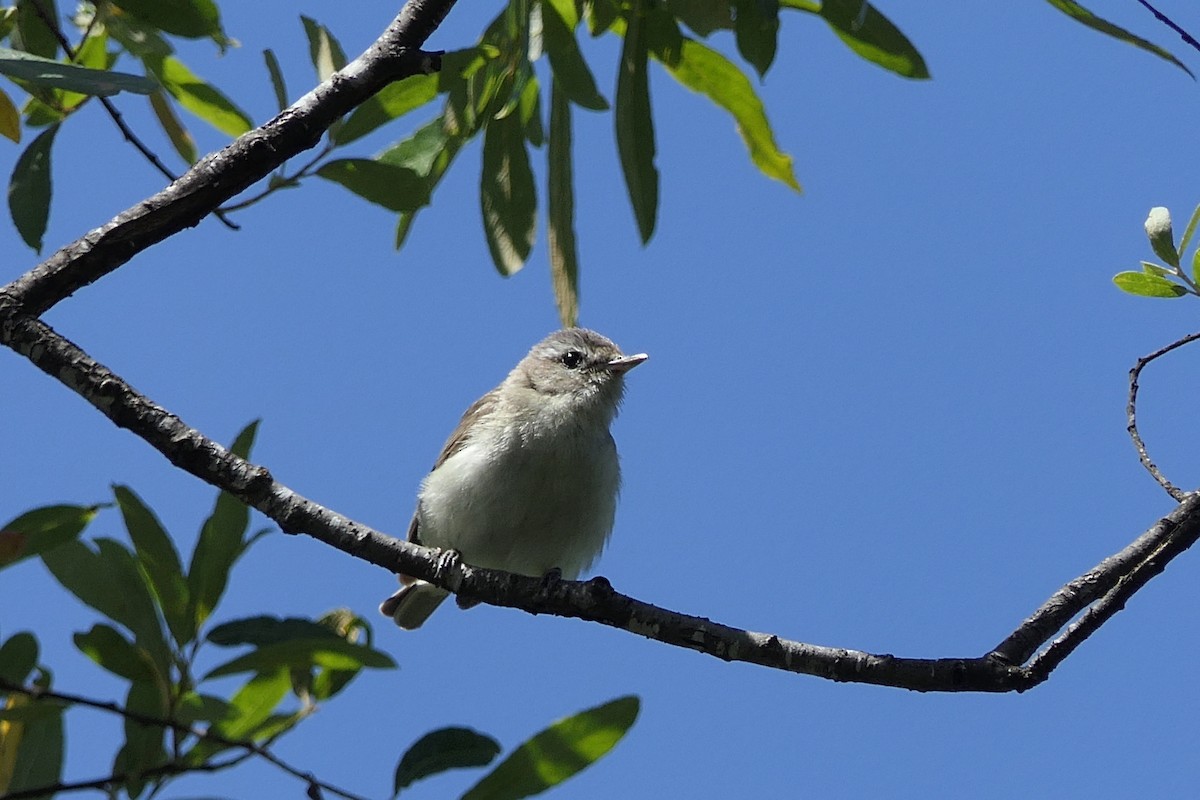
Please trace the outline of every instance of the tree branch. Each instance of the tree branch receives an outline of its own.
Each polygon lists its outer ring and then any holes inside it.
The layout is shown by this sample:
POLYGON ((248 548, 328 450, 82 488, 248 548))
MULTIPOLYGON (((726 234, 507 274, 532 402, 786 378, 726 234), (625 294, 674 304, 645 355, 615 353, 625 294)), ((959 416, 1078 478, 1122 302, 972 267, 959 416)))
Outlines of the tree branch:
POLYGON ((289 158, 316 145, 332 123, 390 83, 412 75, 433 72, 440 67, 440 56, 419 50, 453 5, 455 0, 409 0, 385 31, 364 53, 261 127, 247 133, 221 150, 205 157, 169 186, 68 245, 0 291, 11 302, 38 316, 62 299, 121 266, 138 253, 188 227, 192 227, 226 201, 265 176, 289 158))
POLYGON ((397 540, 310 501, 274 480, 265 468, 245 462, 148 399, 37 318, 0 302, 0 340, 87 400, 120 427, 131 430, 161 452, 172 463, 261 511, 288 533, 303 533, 392 572, 403 572, 486 603, 596 622, 729 661, 741 661, 834 680, 875 684, 922 691, 1024 691, 1045 680, 1062 659, 1119 610, 1130 596, 1200 537, 1200 495, 1189 495, 1174 511, 1123 549, 1059 590, 998 647, 981 657, 927 659, 905 658, 789 641, 776 635, 743 630, 655 606, 616 592, 605 578, 544 584, 540 579, 470 567, 449 554, 397 540), (1090 612, 1026 666, 1022 666, 1070 620, 1090 607, 1090 612))
MULTIPOLYGON (((142 724, 173 730, 227 747, 241 749, 248 755, 258 756, 285 772, 306 782, 310 787, 315 786, 347 800, 364 800, 364 798, 319 780, 311 773, 292 766, 275 755, 266 746, 250 741, 228 738, 210 730, 197 728, 188 724, 130 710, 112 702, 97 700, 79 695, 17 684, 0 677, 0 691, 21 694, 36 700, 54 700, 110 712, 142 724)), ((0 795, 0 800, 14 800, 18 797, 37 796, 50 790, 61 791, 100 787, 125 780, 125 773, 117 773, 106 778, 23 791, 18 793, 0 795)), ((190 771, 214 771, 232 766, 239 762, 241 758, 217 764, 192 765, 169 763, 140 772, 143 777, 177 774, 190 771)))
POLYGON ((1177 501, 1182 501, 1186 494, 1167 479, 1149 457, 1147 449, 1138 429, 1136 418, 1136 407, 1139 389, 1139 379, 1142 371, 1149 363, 1174 350, 1200 338, 1200 331, 1181 338, 1137 360, 1129 375, 1129 391, 1126 409, 1128 422, 1127 430, 1138 453, 1139 460, 1157 482, 1177 501))

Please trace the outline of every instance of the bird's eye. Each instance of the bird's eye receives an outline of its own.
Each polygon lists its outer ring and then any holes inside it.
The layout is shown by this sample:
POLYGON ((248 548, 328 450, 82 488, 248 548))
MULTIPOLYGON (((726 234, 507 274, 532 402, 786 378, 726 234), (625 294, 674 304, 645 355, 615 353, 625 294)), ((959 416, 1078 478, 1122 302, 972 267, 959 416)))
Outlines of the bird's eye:
POLYGON ((584 357, 582 353, 576 350, 570 350, 563 354, 560 359, 562 364, 569 369, 575 369, 582 365, 584 361, 584 357))

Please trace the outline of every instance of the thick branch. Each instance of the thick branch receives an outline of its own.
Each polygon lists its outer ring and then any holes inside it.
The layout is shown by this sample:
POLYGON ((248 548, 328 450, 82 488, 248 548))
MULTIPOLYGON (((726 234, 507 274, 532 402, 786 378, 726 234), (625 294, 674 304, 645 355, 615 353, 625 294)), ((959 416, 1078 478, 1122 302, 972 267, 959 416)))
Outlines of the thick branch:
POLYGON ((221 205, 295 155, 316 145, 329 126, 389 83, 411 75, 436 71, 439 59, 419 49, 448 12, 455 0, 409 0, 381 37, 361 55, 267 123, 242 136, 217 153, 207 156, 171 185, 65 247, 12 284, 0 290, 28 312, 40 314, 70 294, 121 266, 140 252, 196 223, 221 205))
POLYGON ((561 581, 546 585, 538 579, 470 567, 444 554, 389 537, 304 498, 274 480, 266 469, 242 460, 135 391, 126 382, 37 319, 16 309, 0 295, 0 340, 89 401, 116 424, 147 440, 176 466, 232 494, 276 521, 286 533, 303 533, 385 569, 418 577, 484 602, 541 613, 585 619, 731 661, 741 661, 834 680, 878 684, 923 691, 1023 691, 1045 680, 1062 658, 1121 608, 1127 598, 1200 536, 1200 501, 1195 494, 1126 548, 1059 590, 994 651, 978 658, 913 659, 807 644, 715 623, 707 619, 666 610, 616 592, 604 577, 585 582, 561 581), (1026 668, 1021 666, 1067 622, 1094 604, 1093 610, 1026 668))

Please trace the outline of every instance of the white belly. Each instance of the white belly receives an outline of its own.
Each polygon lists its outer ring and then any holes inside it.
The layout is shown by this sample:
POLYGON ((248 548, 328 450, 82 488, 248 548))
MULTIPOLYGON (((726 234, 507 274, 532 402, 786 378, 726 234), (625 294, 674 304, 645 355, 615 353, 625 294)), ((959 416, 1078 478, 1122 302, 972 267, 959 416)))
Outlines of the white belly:
POLYGON ((616 447, 607 432, 586 441, 575 431, 529 439, 514 430, 504 444, 489 449, 473 442, 454 454, 426 478, 418 498, 419 540, 427 546, 456 549, 468 564, 539 577, 557 567, 566 579, 575 579, 597 559, 611 532, 620 480, 616 447))

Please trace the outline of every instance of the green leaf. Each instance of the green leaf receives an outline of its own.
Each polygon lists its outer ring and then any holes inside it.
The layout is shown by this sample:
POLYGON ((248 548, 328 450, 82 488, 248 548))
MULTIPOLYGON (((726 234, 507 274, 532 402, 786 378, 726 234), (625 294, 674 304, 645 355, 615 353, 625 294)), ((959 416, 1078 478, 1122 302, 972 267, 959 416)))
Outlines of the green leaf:
POLYGON ((1198 249, 1193 253, 1192 266, 1192 277, 1194 282, 1200 282, 1200 249, 1198 249))
POLYGON ((776 55, 779 24, 779 0, 735 0, 736 17, 735 30, 737 47, 740 53, 757 71, 761 80, 770 67, 776 55))
MULTIPOLYGON (((130 798, 136 798, 144 789, 148 781, 142 777, 143 772, 166 763, 167 755, 164 745, 166 730, 164 726, 140 723, 127 716, 124 719, 125 742, 116 757, 113 770, 115 774, 127 773, 125 785, 130 798)), ((126 710, 142 715, 164 720, 168 715, 163 692, 152 682, 135 681, 131 684, 126 701, 126 710)))
POLYGON ((519 96, 517 109, 527 140, 535 147, 541 147, 544 142, 545 135, 542 125, 542 118, 540 100, 541 95, 539 82, 531 70, 525 77, 519 96))
POLYGON ((1181 255, 1186 251, 1190 243, 1200 221, 1200 205, 1198 205, 1190 217, 1179 245, 1178 251, 1181 255))
POLYGON ((734 30, 734 22, 732 12, 734 3, 729 0, 667 0, 666 7, 670 13, 699 36, 705 38, 714 32, 720 30, 734 30))
MULTIPOLYGON (((188 571, 189 614, 194 621, 194 627, 197 631, 211 614, 224 592, 232 566, 244 551, 244 537, 249 521, 249 509, 238 498, 220 491, 212 513, 202 526, 188 571)), ((230 449, 238 457, 247 458, 253 443, 259 421, 254 421, 239 433, 230 449)))
POLYGON ((434 75, 415 75, 389 85, 360 106, 349 116, 333 138, 337 144, 344 145, 356 140, 397 118, 432 101, 438 94, 438 77, 434 75))
POLYGON ((47 225, 52 190, 51 179, 51 148, 59 127, 55 123, 36 137, 22 153, 16 163, 9 183, 8 196, 11 217, 24 242, 40 254, 47 225))
POLYGON ((555 82, 551 92, 550 130, 548 152, 548 246, 551 275, 556 304, 563 327, 575 327, 578 317, 578 261, 574 223, 574 193, 571 154, 572 143, 571 110, 566 98, 555 82))
POLYGON ((658 172, 654 163, 656 150, 647 76, 647 48, 642 17, 638 2, 629 13, 620 60, 616 97, 615 120, 617 145, 625 181, 643 244, 648 242, 654 232, 658 202, 658 172))
MULTIPOLYGON (((61 706, 53 706, 55 713, 39 714, 25 722, 19 723, 20 731, 9 729, 4 739, 6 745, 16 745, 17 749, 10 778, 0 772, 0 782, 8 784, 0 786, 0 790, 11 794, 58 784, 61 779, 64 755, 64 726, 61 706)), ((26 698, 21 698, 16 702, 23 704, 34 702, 38 705, 52 705, 45 701, 30 701, 26 698)), ((48 798, 52 794, 48 792, 38 797, 48 798)))
POLYGON ((550 61, 555 83, 559 85, 571 101, 585 108, 599 111, 608 110, 608 103, 598 90, 592 73, 583 57, 574 33, 577 22, 573 0, 546 0, 542 4, 543 38, 550 61))
POLYGON ((0 134, 18 144, 21 138, 20 113, 7 93, 0 90, 0 134))
POLYGON ((186 109, 218 130, 232 137, 239 136, 254 127, 249 117, 222 93, 198 77, 175 56, 143 56, 143 61, 147 67, 159 80, 167 91, 186 109))
POLYGON ((272 50, 268 48, 263 50, 263 55, 279 110, 284 110, 288 105, 288 96, 283 74, 278 61, 272 50))
POLYGON ((913 79, 928 79, 930 75, 924 59, 909 39, 886 17, 870 4, 864 5, 863 0, 824 0, 819 7, 808 0, 780 0, 780 6, 820 15, 846 45, 861 57, 901 76, 913 79))
POLYGON ((801 190, 793 172, 792 158, 781 151, 776 143, 762 103, 755 92, 749 79, 728 59, 700 42, 684 37, 677 62, 664 64, 670 74, 686 87, 706 96, 733 116, 739 133, 746 144, 752 161, 764 175, 782 182, 797 191, 801 190))
POLYGON ((607 754, 626 733, 637 717, 641 701, 635 696, 626 696, 559 721, 521 745, 492 771, 463 796, 463 800, 514 800, 534 795, 561 783, 607 754))
POLYGON ((89 68, 73 64, 62 63, 8 48, 0 47, 0 73, 41 87, 61 89, 91 96, 106 96, 125 91, 141 94, 150 94, 157 88, 154 81, 134 74, 89 68))
POLYGON ((319 81, 325 81, 335 72, 345 66, 347 58, 339 42, 325 26, 302 14, 301 18, 309 44, 310 58, 314 66, 319 81))
POLYGON ((517 115, 492 120, 485 130, 480 195, 484 228, 493 262, 502 275, 511 275, 522 267, 532 248, 536 226, 536 191, 522 126, 517 115))
MULTIPOLYGON (((285 669, 278 669, 272 672, 255 675, 231 699, 226 715, 211 726, 211 730, 230 740, 243 740, 252 735, 270 718, 272 713, 287 694, 291 686, 289 671, 285 669)), ((194 764, 201 763, 214 754, 228 748, 210 740, 201 740, 184 757, 185 763, 194 764)))
POLYGON ((128 680, 153 683, 156 677, 153 662, 145 651, 127 640, 122 634, 110 626, 103 624, 96 624, 87 633, 75 633, 72 638, 78 649, 103 668, 128 680))
POLYGON ((395 662, 388 654, 370 647, 353 643, 336 636, 330 637, 322 635, 314 638, 292 639, 261 646, 251 652, 218 666, 205 675, 203 680, 252 671, 260 674, 282 668, 301 669, 317 666, 340 670, 351 670, 365 667, 378 668, 395 668, 395 662))
POLYGON ((96 540, 97 552, 80 541, 70 541, 42 555, 43 562, 61 585, 86 604, 123 625, 135 635, 135 641, 146 650, 161 675, 168 674, 171 655, 167 647, 150 590, 139 569, 137 559, 122 545, 113 539, 101 538, 96 540))
POLYGON ((36 665, 38 654, 38 643, 32 632, 22 631, 13 635, 0 646, 0 679, 12 684, 24 684, 29 675, 36 665))
POLYGON ((1172 298, 1181 296, 1187 293, 1185 288, 1165 278, 1156 275, 1139 272, 1128 271, 1119 273, 1113 278, 1113 282, 1122 290, 1130 294, 1147 297, 1153 297, 1172 298))
POLYGON ((429 196, 425 180, 413 170, 377 160, 354 158, 333 160, 321 166, 317 171, 318 176, 336 183, 365 199, 393 211, 410 212, 428 204, 429 196))
MULTIPOLYGON (((617 0, 591 0, 585 4, 585 16, 589 32, 592 37, 597 37, 613 28, 620 16, 620 8, 617 0)), ((685 3, 691 0, 684 0, 685 3)))
POLYGON ((1112 23, 1097 16, 1079 4, 1070 0, 1046 0, 1054 7, 1085 26, 1149 52, 1177 66, 1190 76, 1195 77, 1191 70, 1168 51, 1112 23))
POLYGON ((160 90, 150 95, 150 103, 153 111, 167 137, 178 154, 189 164, 193 164, 199 159, 195 141, 175 112, 165 93, 160 90))
POLYGON ((1161 266, 1151 262, 1141 261, 1142 271, 1145 273, 1155 275, 1162 277, 1166 277, 1172 274, 1171 271, 1161 266))
POLYGON ((0 568, 9 566, 30 557, 36 556, 53 549, 66 542, 76 539, 97 513, 99 506, 54 505, 39 508, 26 512, 0 527, 0 568))
POLYGON ((169 628, 180 646, 190 643, 195 636, 195 628, 189 612, 188 588, 178 554, 170 537, 154 514, 130 488, 117 485, 113 489, 130 538, 134 545, 140 564, 157 599, 169 628))
POLYGON ((56 3, 45 3, 41 0, 19 0, 16 4, 16 26, 12 40, 15 48, 43 58, 54 59, 58 53, 58 39, 55 33, 39 13, 38 8, 49 17, 55 28, 60 28, 56 3))
POLYGON ((397 765, 394 780, 394 795, 398 793, 420 779, 453 769, 486 766, 500 753, 501 747, 495 739, 471 729, 462 727, 447 727, 425 734, 404 753, 397 765))
POLYGON ((228 41, 221 27, 218 8, 214 0, 113 0, 113 4, 119 7, 137 19, 156 29, 185 38, 211 38, 224 48, 228 41))
POLYGON ((176 719, 185 724, 191 725, 197 722, 215 722, 227 716, 232 703, 221 698, 209 695, 202 695, 190 690, 182 695, 176 703, 176 719))
POLYGON ((225 647, 249 644, 261 646, 294 639, 333 638, 342 639, 335 631, 317 622, 302 618, 281 618, 263 615, 231 621, 214 627, 206 636, 209 642, 225 647))
POLYGON ((410 137, 386 149, 376 157, 379 162, 410 169, 424 178, 429 177, 434 170, 438 158, 445 150, 450 140, 443 126, 442 119, 438 117, 425 124, 410 137))

